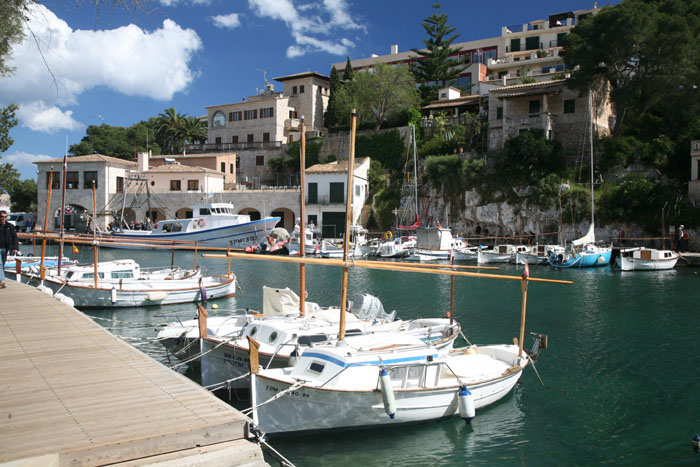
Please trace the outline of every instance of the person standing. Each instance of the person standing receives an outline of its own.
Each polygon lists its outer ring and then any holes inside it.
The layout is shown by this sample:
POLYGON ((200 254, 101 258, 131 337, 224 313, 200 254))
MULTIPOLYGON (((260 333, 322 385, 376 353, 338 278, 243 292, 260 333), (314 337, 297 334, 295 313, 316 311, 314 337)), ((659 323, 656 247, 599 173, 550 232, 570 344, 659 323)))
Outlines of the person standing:
POLYGON ((17 254, 19 251, 18 239, 14 225, 7 222, 8 213, 4 210, 0 210, 0 252, 2 260, 2 264, 0 268, 0 288, 5 288, 6 286, 4 275, 4 265, 7 259, 8 252, 12 252, 12 254, 17 254))
POLYGON ((675 242, 675 248, 676 252, 683 252, 684 229, 684 225, 681 224, 677 230, 676 229, 675 242))

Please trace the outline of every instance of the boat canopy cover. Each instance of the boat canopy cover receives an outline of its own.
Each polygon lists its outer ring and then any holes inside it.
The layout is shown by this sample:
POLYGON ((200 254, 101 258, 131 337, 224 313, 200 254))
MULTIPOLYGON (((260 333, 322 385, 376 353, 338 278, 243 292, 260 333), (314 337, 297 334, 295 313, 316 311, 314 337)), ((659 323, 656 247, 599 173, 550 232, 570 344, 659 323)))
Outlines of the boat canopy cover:
POLYGON ((587 234, 584 236, 578 239, 572 241, 572 245, 574 246, 578 246, 591 243, 595 244, 594 223, 591 223, 587 234))
POLYGON ((352 301, 352 314, 361 319, 375 319, 383 321, 394 321, 396 314, 396 310, 389 314, 384 311, 383 305, 377 297, 369 294, 357 294, 352 301))
POLYGON ((299 315, 299 298, 290 288, 279 289, 263 286, 263 316, 278 316, 299 315))

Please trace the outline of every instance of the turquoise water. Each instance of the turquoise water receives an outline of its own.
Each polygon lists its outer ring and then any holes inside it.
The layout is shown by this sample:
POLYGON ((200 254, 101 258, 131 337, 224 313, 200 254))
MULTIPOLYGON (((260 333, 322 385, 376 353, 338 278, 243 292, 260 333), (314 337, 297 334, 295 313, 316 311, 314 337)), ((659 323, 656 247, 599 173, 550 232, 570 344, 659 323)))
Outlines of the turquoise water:
MULTIPOLYGON (((543 351, 536 366, 547 388, 542 387, 531 368, 525 372, 520 384, 502 401, 478 412, 472 427, 457 419, 405 427, 272 440, 272 445, 298 466, 481 465, 583 465, 606 463, 635 465, 699 464, 700 458, 691 448, 691 437, 700 430, 700 341, 699 332, 700 270, 685 268, 656 273, 612 272, 609 268, 585 270, 559 270, 533 266, 531 276, 573 280, 575 285, 529 283, 526 330, 549 334, 549 348, 543 351)), ((510 342, 519 332, 521 295, 519 282, 457 277, 455 314, 470 341, 477 344, 510 342)), ((444 316, 449 309, 450 281, 448 276, 355 269, 349 272, 349 296, 363 291, 380 297, 387 311, 396 310, 401 318, 444 316)), ((169 360, 160 345, 152 341, 158 324, 195 316, 194 304, 136 309, 88 311, 101 324, 167 365, 169 360)), ((298 289, 298 265, 239 260, 231 262, 241 286, 237 298, 218 301, 219 313, 235 308, 260 308, 261 285, 298 289)), ((341 270, 337 267, 308 265, 307 270, 308 299, 324 306, 339 303, 341 270)), ((103 250, 101 260, 133 256, 144 266, 169 265, 171 260, 170 252, 103 250)), ((213 274, 226 272, 226 260, 198 259, 213 274)), ((177 252, 174 262, 185 268, 192 265, 192 253, 177 252)), ((505 264, 498 273, 518 275, 522 269, 505 264)), ((80 254, 85 261, 92 258, 87 248, 80 254)))

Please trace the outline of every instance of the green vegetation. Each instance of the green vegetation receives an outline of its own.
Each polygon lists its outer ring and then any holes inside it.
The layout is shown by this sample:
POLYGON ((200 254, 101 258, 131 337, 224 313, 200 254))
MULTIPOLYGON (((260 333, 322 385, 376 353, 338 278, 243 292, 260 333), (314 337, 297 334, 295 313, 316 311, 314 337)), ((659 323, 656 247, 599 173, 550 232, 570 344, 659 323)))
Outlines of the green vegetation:
POLYGON ((13 165, 8 163, 0 164, 0 193, 6 193, 10 195, 12 202, 11 211, 35 211, 37 200, 37 183, 33 180, 19 180, 20 175, 13 165))
POLYGON ((15 104, 10 104, 8 107, 0 108, 0 153, 7 151, 14 142, 9 133, 10 129, 16 126, 18 122, 15 116, 15 114, 18 108, 15 104))
MULTIPOLYGON (((298 174, 300 170, 301 141, 297 141, 289 145, 286 153, 289 157, 271 158, 268 161, 269 166, 278 176, 284 174, 298 174)), ((322 142, 307 139, 305 155, 305 169, 320 162, 319 157, 320 150, 322 146, 322 142)))

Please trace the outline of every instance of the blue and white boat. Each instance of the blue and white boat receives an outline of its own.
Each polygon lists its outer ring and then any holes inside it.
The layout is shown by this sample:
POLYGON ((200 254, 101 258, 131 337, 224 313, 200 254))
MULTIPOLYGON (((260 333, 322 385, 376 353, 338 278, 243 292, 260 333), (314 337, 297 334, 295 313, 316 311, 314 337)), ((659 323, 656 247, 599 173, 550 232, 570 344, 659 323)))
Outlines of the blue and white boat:
POLYGON ((559 268, 582 268, 604 266, 609 265, 611 258, 612 250, 612 246, 606 246, 602 247, 595 244, 594 225, 592 222, 588 232, 584 237, 573 241, 565 254, 557 254, 553 253, 548 259, 550 265, 559 268))
MULTIPOLYGON (((191 206, 193 218, 185 219, 175 219, 159 221, 153 230, 125 230, 109 233, 110 239, 123 244, 117 245, 102 244, 119 248, 129 248, 128 243, 137 243, 141 242, 157 245, 166 245, 175 242, 199 242, 199 247, 203 249, 211 248, 240 248, 260 243, 276 226, 281 221, 280 217, 268 217, 258 220, 251 220, 250 215, 235 214, 233 205, 229 203, 213 203, 191 206)), ((137 248, 145 246, 139 244, 137 248)))

